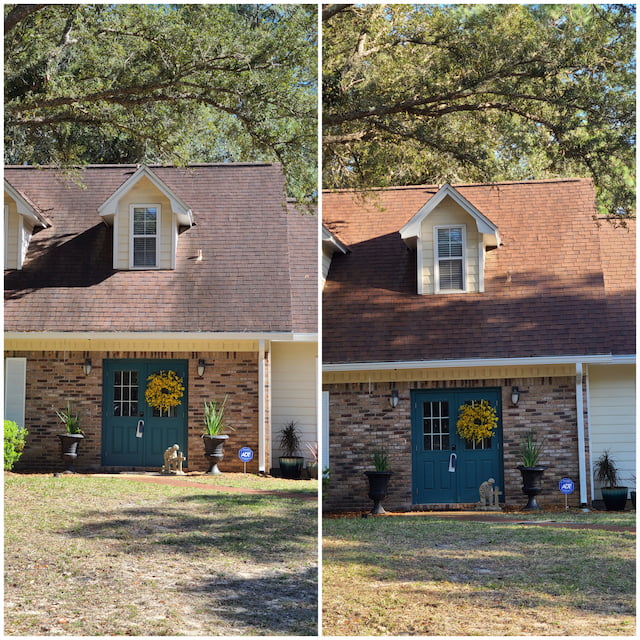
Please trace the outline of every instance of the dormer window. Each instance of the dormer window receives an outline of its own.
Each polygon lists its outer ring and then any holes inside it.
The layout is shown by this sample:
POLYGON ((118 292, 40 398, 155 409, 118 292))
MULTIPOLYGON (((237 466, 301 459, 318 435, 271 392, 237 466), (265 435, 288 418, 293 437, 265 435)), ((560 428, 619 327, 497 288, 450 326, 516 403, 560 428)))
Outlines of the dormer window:
POLYGON ((152 269, 175 269, 178 240, 180 229, 189 228, 194 224, 192 211, 151 169, 143 165, 128 178, 98 209, 106 223, 113 226, 113 268, 137 270, 152 269))
POLYGON ((130 216, 132 224, 132 264, 134 268, 154 267, 158 267, 159 226, 161 206, 157 204, 149 204, 147 205, 131 205, 130 210, 130 216))
POLYGON ((400 230, 401 237, 409 248, 417 251, 417 293, 422 295, 435 294, 480 293, 484 292, 484 271, 486 250, 500 246, 499 229, 457 190, 449 185, 443 185, 400 230))
POLYGON ((435 284, 436 292, 445 292, 464 291, 466 267, 465 262, 465 226, 439 226, 434 228, 435 266, 435 284))

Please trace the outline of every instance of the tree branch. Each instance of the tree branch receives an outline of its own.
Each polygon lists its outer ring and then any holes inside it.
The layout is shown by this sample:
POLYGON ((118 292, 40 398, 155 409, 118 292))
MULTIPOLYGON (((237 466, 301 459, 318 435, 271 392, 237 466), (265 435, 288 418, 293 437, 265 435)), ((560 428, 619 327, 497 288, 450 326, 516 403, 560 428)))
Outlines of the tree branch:
POLYGON ((344 11, 348 9, 354 5, 352 4, 324 4, 322 11, 322 21, 324 22, 329 20, 339 13, 344 11))
POLYGON ((4 31, 5 35, 29 16, 45 8, 50 5, 44 4, 18 4, 6 15, 4 22, 4 31))

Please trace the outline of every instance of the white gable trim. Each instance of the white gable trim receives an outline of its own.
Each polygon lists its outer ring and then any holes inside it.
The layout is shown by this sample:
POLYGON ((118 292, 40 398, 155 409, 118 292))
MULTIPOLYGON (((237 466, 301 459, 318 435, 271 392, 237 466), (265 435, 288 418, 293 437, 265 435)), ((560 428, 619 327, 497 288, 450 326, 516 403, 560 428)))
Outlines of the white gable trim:
POLYGON ((322 226, 322 242, 324 247, 325 247, 332 253, 339 251, 344 254, 349 253, 349 249, 336 236, 323 225, 322 226))
POLYGON ((128 179, 98 208, 98 213, 107 221, 111 223, 117 212, 118 204, 120 199, 144 177, 150 180, 155 187, 170 201, 172 210, 176 216, 180 225, 189 227, 193 226, 193 215, 192 211, 161 179, 156 176, 150 168, 145 165, 141 165, 137 171, 128 179))
POLYGON ((33 226, 39 226, 45 228, 51 227, 51 225, 42 214, 33 207, 18 190, 17 190, 4 178, 4 188, 6 193, 15 201, 18 213, 22 216, 30 221, 33 226))
POLYGON ((421 227, 423 220, 439 206, 446 197, 450 197, 470 215, 476 222, 479 232, 483 234, 495 237, 496 246, 500 245, 500 238, 497 226, 493 223, 453 187, 446 183, 403 227, 400 231, 401 237, 409 247, 416 247, 416 240, 421 237, 421 227))

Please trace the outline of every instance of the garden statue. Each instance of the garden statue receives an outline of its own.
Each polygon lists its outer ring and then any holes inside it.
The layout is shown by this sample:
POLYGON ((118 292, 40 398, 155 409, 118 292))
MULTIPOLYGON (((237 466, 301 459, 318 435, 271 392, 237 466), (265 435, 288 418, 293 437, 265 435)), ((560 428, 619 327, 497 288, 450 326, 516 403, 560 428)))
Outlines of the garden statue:
POLYGON ((174 445, 166 449, 164 453, 164 464, 161 472, 164 474, 168 474, 185 475, 182 466, 185 458, 179 450, 179 444, 174 444, 174 445))
POLYGON ((478 509, 483 510, 499 511, 502 509, 499 505, 499 495, 502 493, 497 486, 494 486, 496 481, 492 478, 490 478, 481 484, 479 488, 480 501, 476 504, 478 509))

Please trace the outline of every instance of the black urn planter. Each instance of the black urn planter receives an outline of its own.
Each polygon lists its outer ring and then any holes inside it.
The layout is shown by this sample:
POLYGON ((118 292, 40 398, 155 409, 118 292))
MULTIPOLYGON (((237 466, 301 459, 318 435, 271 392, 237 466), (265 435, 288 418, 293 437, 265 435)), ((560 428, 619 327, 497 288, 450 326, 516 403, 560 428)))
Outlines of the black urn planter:
POLYGON ((282 478, 291 479, 300 479, 304 465, 304 457, 300 456, 283 456, 279 458, 279 465, 282 478))
POLYGON ((84 439, 84 434, 74 434, 66 433, 57 435, 60 440, 61 448, 61 454, 64 464, 64 473, 74 473, 73 468, 74 463, 78 455, 78 446, 80 441, 84 439))
POLYGON ((372 515, 377 515, 386 513, 381 504, 382 499, 386 497, 388 489, 388 485, 393 472, 387 471, 369 471, 365 472, 369 482, 369 491, 368 496, 374 503, 373 507, 370 513, 372 515))
POLYGON ((602 497, 607 511, 621 511, 625 510, 628 491, 628 487, 616 487, 602 488, 602 497))
POLYGON ((519 464, 518 468, 521 473, 523 482, 522 491, 528 498, 528 502, 523 510, 539 510, 540 508, 536 498, 542 491, 542 481, 544 472, 546 468, 545 466, 525 467, 519 464))
POLYGON ((218 468, 218 463, 223 460, 224 454, 223 448, 225 441, 230 437, 226 434, 216 435, 208 435, 206 434, 202 436, 205 449, 205 455, 210 465, 210 467, 206 474, 215 475, 219 475, 222 473, 218 468))

